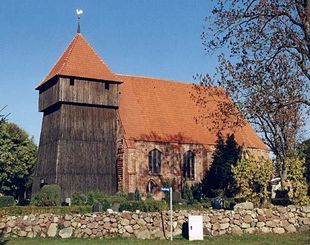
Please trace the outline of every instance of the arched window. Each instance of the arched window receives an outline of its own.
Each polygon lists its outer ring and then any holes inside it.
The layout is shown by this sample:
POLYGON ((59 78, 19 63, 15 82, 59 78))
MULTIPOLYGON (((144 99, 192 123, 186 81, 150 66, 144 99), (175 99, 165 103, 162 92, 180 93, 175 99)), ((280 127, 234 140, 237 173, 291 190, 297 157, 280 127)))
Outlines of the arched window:
POLYGON ((187 151, 183 156, 183 177, 186 179, 195 179, 195 154, 191 151, 187 151))
POLYGON ((161 172, 161 152, 159 150, 155 149, 151 150, 153 151, 150 151, 148 156, 149 170, 150 173, 153 174, 159 175, 161 172))
POLYGON ((150 180, 147 184, 147 189, 146 187, 147 193, 154 193, 157 187, 156 183, 152 180, 150 180))

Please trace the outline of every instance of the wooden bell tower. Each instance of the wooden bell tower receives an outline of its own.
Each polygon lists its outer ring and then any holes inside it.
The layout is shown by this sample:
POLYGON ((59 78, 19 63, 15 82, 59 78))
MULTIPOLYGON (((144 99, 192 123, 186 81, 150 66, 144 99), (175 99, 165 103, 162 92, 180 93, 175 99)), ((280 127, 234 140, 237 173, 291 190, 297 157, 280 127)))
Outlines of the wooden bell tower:
POLYGON ((101 191, 107 194, 111 194, 117 192, 116 151, 116 144, 118 97, 118 85, 122 82, 112 72, 80 33, 77 34, 44 80, 36 88, 39 92, 39 111, 43 113, 43 119, 39 147, 38 159, 33 182, 33 193, 37 193, 43 184, 59 184, 62 191, 62 198, 70 197, 75 192, 101 191))

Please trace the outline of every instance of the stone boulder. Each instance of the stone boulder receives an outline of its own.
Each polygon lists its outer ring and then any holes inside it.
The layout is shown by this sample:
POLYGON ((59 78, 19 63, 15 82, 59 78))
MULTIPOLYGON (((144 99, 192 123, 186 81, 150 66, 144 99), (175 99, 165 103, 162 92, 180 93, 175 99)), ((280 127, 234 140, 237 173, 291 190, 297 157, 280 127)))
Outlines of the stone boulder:
POLYGON ((151 237, 151 233, 147 230, 142 230, 144 231, 139 231, 135 232, 135 236, 139 239, 144 239, 142 240, 146 239, 150 239, 151 237))
POLYGON ((59 236, 62 238, 70 238, 72 236, 73 232, 73 228, 71 227, 66 227, 68 228, 61 229, 59 232, 59 236))
POLYGON ((239 203, 234 206, 234 210, 242 209, 243 210, 253 210, 254 208, 254 204, 251 202, 241 202, 243 203, 239 203))
POLYGON ((48 237, 55 237, 57 234, 58 228, 58 224, 56 223, 51 223, 48 229, 47 233, 48 237))

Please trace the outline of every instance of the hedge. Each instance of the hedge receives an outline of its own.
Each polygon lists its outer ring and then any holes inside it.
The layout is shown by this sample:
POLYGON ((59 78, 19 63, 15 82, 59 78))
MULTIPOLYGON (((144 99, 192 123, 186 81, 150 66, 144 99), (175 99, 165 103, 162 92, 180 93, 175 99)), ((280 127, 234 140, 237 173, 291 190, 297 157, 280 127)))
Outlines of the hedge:
POLYGON ((162 201, 159 201, 148 200, 144 201, 127 201, 120 203, 120 206, 119 211, 129 211, 133 212, 137 210, 139 210, 143 212, 152 212, 168 210, 168 206, 166 202, 162 201))
POLYGON ((0 210, 0 217, 6 215, 19 215, 40 214, 44 214, 49 213, 58 214, 79 213, 83 214, 86 213, 91 213, 91 206, 73 206, 69 207, 67 206, 47 207, 26 206, 12 206, 14 207, 10 207, 2 208, 0 210))
POLYGON ((0 196, 0 205, 1 209, 3 207, 9 207, 14 205, 15 203, 14 197, 12 196, 0 196))

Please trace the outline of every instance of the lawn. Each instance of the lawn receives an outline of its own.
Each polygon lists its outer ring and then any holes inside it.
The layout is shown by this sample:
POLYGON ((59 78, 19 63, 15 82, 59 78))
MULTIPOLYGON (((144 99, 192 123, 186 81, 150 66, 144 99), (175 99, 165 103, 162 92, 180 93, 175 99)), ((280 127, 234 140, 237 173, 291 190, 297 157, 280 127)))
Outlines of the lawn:
MULTIPOLYGON (((278 235, 274 234, 256 235, 244 235, 240 237, 238 236, 227 235, 216 237, 205 237, 204 241, 196 241, 191 243, 199 245, 199 244, 218 245, 240 245, 244 244, 259 245, 275 244, 288 245, 288 244, 297 245, 310 244, 310 232, 302 233, 286 234, 278 235)), ((124 244, 129 245, 139 245, 145 244, 156 245, 173 244, 177 244, 184 245, 189 243, 189 241, 181 238, 177 238, 172 242, 168 241, 156 240, 140 240, 128 238, 117 238, 95 239, 64 239, 36 238, 32 239, 22 238, 14 239, 12 238, 1 244, 9 245, 39 245, 43 244, 46 245, 73 245, 77 244, 90 245, 97 245, 101 244, 114 245, 120 245, 124 244)))

